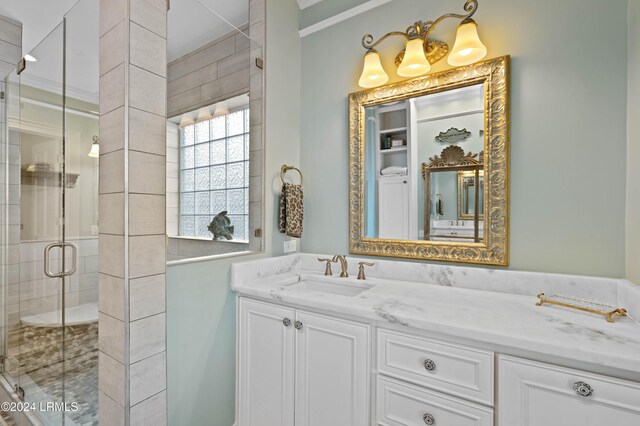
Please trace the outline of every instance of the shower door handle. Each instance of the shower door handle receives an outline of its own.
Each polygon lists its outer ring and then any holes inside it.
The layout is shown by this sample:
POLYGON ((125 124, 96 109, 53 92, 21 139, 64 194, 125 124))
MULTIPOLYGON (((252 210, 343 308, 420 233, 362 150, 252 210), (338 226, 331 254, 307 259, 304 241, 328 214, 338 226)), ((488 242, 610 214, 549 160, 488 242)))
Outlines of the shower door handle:
POLYGON ((58 278, 64 276, 63 272, 55 273, 50 271, 50 253, 53 248, 58 247, 63 249, 63 257, 64 255, 64 244, 60 242, 55 242, 57 243, 52 243, 46 246, 44 250, 44 272, 46 276, 53 278, 58 278))
POLYGON ((73 275, 77 270, 77 247, 75 244, 71 243, 55 242, 57 243, 52 243, 46 246, 44 250, 44 272, 46 276, 53 278, 58 278, 73 275), (50 254, 52 249, 57 247, 61 248, 63 258, 66 254, 65 247, 71 247, 72 251, 72 260, 71 269, 60 272, 52 272, 50 269, 50 254))
POLYGON ((64 254, 65 256, 65 247, 71 247, 72 251, 72 262, 71 269, 67 270, 66 270, 61 274, 64 276, 69 276, 74 274, 77 270, 77 254, 78 250, 76 245, 72 243, 62 243, 63 256, 64 254))

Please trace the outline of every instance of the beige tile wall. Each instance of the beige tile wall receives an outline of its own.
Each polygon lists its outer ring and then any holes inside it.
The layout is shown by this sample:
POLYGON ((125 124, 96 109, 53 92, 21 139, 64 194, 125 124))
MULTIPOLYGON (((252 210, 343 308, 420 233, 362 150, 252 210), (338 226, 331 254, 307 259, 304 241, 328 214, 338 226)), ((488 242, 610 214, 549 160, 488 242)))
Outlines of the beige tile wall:
POLYGON ((166 0, 100 0, 100 25, 100 89, 101 137, 100 176, 101 219, 99 281, 100 334, 101 338, 99 365, 100 421, 102 425, 166 424, 166 338, 165 295, 166 235, 166 140, 166 0))
POLYGON ((22 24, 10 18, 0 15, 0 80, 4 80, 5 76, 15 69, 16 64, 21 59, 22 33, 22 24))
POLYGON ((167 236, 177 236, 179 232, 179 126, 167 120, 166 125, 166 156, 167 161, 166 168, 166 201, 167 236))
POLYGON ((234 31, 207 44, 175 60, 168 64, 168 116, 171 117, 222 101, 249 91, 250 45, 245 34, 234 31))

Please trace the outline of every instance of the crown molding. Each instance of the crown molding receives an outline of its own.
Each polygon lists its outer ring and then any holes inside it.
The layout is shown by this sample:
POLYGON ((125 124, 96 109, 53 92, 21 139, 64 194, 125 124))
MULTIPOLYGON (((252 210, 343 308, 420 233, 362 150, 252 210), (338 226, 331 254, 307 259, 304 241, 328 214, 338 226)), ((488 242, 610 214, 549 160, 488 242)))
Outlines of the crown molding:
MULTIPOLYGON (((385 4, 390 2, 393 0, 370 0, 368 1, 331 17, 299 30, 299 34, 300 38, 307 36, 349 19, 385 4)), ((299 3, 304 2, 311 2, 316 3, 323 0, 298 0, 299 3)))
MULTIPOLYGON (((57 94, 62 94, 63 87, 61 82, 55 81, 32 75, 23 75, 21 78, 21 84, 34 87, 45 91, 57 94)), ((68 85, 65 88, 67 97, 94 104, 99 104, 99 92, 94 93, 68 85)))
POLYGON ((324 0, 297 0, 299 7, 302 10, 318 3, 324 0))

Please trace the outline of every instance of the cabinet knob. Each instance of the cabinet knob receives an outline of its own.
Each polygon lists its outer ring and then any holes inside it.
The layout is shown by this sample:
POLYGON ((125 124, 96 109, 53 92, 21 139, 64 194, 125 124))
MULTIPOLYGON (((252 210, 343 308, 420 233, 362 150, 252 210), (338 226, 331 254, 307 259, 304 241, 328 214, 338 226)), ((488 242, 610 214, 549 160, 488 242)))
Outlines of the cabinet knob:
POLYGON ((426 359, 424 362, 424 367, 426 370, 431 372, 435 370, 436 368, 436 364, 433 360, 429 359, 426 359))
POLYGON ((285 327, 289 327, 291 324, 291 320, 288 318, 284 318, 283 321, 282 321, 285 327))
POLYGON ((423 420, 425 424, 430 425, 435 425, 436 422, 434 416, 428 413, 425 413, 423 416, 423 420))
POLYGON ((592 395, 593 393, 593 388, 588 384, 584 382, 580 381, 574 383, 573 388, 576 391, 577 395, 584 397, 588 397, 592 395))
POLYGON ((300 330, 302 329, 303 325, 303 323, 299 321, 295 321, 294 324, 295 329, 300 330))

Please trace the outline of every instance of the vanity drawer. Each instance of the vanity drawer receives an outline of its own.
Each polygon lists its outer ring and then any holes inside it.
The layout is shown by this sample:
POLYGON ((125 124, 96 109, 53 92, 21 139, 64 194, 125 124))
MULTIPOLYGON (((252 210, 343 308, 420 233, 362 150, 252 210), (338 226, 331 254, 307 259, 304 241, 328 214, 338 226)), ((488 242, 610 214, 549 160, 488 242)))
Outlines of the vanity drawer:
POLYGON ((507 356, 499 355, 499 424, 505 426, 517 424, 525 424, 529 426, 555 426, 578 425, 584 426, 609 425, 640 425, 640 383, 633 382, 578 370, 507 356))
POLYGON ((378 371, 383 374, 467 399, 493 406, 493 398, 494 356, 493 352, 476 349, 387 330, 378 329, 378 371))
POLYGON ((493 426, 493 410, 483 406, 413 386, 404 384, 389 378, 379 377, 377 383, 377 391, 376 412, 377 424, 383 426, 423 426, 427 425, 458 426, 493 426))

